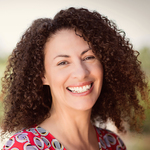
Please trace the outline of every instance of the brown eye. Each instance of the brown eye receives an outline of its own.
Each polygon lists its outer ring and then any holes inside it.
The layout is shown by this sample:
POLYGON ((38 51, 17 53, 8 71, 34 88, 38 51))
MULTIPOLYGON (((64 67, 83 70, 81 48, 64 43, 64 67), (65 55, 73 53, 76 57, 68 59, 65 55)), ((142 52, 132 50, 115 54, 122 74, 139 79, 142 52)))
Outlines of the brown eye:
POLYGON ((95 58, 94 56, 87 56, 89 57, 85 57, 84 60, 96 59, 95 58))
POLYGON ((67 61, 63 61, 59 63, 58 66, 61 65, 67 65, 69 63, 67 61))

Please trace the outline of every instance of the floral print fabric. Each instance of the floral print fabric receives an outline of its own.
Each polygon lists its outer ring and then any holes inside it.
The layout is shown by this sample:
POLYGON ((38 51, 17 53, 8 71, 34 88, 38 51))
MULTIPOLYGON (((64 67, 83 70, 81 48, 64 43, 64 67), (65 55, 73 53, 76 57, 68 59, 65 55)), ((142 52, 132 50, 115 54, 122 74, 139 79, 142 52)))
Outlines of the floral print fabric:
MULTIPOLYGON (((17 133, 9 139, 7 143, 4 146, 2 150, 66 150, 66 148, 52 135, 44 129, 39 126, 35 126, 35 127, 23 130, 17 133)), ((99 150, 126 150, 126 148, 124 144, 120 138, 115 134, 112 132, 111 131, 95 127, 95 128, 97 135, 99 150)))

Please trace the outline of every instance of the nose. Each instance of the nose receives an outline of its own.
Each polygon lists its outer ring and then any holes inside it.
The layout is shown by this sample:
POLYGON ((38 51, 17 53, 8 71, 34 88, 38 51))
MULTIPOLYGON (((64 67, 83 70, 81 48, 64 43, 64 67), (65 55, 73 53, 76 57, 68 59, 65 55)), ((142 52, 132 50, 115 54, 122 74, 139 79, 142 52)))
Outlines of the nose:
POLYGON ((82 80, 86 78, 90 73, 90 71, 88 67, 89 66, 87 66, 82 62, 80 62, 74 66, 72 73, 72 77, 75 78, 76 78, 81 81, 82 80))

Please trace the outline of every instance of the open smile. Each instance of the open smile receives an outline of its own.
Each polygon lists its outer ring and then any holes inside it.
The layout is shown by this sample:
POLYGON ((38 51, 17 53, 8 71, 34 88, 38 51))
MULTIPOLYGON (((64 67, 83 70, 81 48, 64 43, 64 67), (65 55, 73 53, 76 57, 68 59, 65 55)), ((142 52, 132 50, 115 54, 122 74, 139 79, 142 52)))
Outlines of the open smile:
POLYGON ((84 93, 88 91, 92 88, 93 84, 93 82, 87 85, 80 86, 74 87, 67 87, 67 91, 68 90, 73 93, 84 93))

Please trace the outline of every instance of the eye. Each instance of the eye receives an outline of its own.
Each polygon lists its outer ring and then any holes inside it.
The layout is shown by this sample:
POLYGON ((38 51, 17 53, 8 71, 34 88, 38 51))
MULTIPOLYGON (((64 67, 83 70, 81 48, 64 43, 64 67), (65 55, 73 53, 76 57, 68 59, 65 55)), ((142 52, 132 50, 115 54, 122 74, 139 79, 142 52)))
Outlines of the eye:
POLYGON ((57 66, 62 65, 67 65, 69 63, 67 61, 63 61, 57 64, 59 65, 57 66))
POLYGON ((89 56, 87 57, 86 57, 82 60, 86 60, 95 59, 95 57, 93 56, 89 56))

